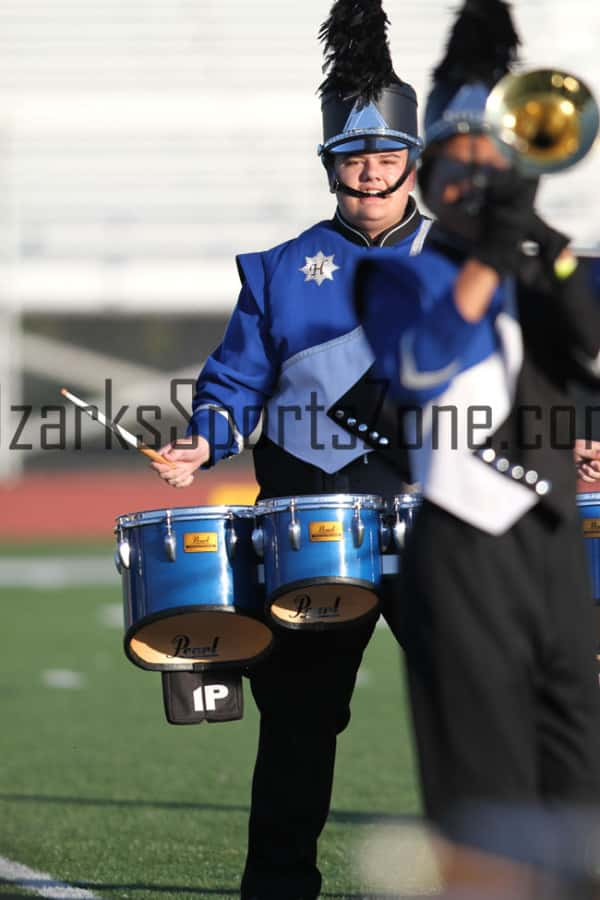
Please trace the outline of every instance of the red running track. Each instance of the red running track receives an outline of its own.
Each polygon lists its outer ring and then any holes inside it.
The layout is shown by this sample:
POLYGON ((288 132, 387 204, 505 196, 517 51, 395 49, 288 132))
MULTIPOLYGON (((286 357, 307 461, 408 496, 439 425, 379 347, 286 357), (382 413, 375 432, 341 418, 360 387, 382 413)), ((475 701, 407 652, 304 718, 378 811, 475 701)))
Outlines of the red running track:
POLYGON ((201 475, 190 488, 178 490, 168 487, 150 473, 109 472, 77 474, 61 473, 31 474, 17 482, 0 485, 0 539, 13 542, 41 542, 59 538, 112 540, 115 517, 126 513, 144 510, 203 505, 238 504, 252 504, 257 493, 256 485, 250 476, 237 476, 228 480, 211 472, 201 475))
MULTIPOLYGON (((197 478, 192 487, 180 490, 170 488, 148 472, 55 473, 33 474, 13 484, 0 484, 0 540, 16 542, 42 542, 55 539, 112 539, 115 517, 126 513, 144 510, 201 505, 252 504, 257 494, 257 487, 251 476, 238 475, 225 480, 220 472, 210 471, 197 478)), ((584 492, 600 489, 600 484, 588 485, 579 481, 578 490, 584 492)))

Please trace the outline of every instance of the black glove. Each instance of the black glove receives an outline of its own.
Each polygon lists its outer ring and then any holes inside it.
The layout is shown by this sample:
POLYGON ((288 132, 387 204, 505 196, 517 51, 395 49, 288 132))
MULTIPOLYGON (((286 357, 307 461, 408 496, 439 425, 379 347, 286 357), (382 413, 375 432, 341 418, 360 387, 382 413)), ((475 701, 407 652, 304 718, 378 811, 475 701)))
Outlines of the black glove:
POLYGON ((519 175, 512 169, 492 171, 486 186, 484 203, 481 213, 482 230, 481 237, 471 252, 472 256, 497 271, 500 276, 517 272, 520 263, 522 243, 528 235, 534 213, 533 204, 539 180, 526 178, 519 175))
POLYGON ((542 261, 552 267, 553 264, 570 242, 570 240, 567 236, 548 225, 538 214, 534 212, 527 230, 526 239, 535 242, 539 248, 538 254, 542 261))

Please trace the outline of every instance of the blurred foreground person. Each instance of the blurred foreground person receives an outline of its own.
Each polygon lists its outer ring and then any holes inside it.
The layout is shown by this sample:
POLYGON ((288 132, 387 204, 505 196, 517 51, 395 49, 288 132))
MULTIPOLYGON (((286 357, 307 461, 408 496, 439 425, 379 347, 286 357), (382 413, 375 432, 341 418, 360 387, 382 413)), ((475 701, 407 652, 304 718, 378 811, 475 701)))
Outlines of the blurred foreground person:
MULTIPOLYGON (((161 451, 176 467, 154 465, 160 476, 176 488, 190 486, 197 468, 210 466, 241 451, 262 418, 262 434, 253 452, 260 499, 355 493, 391 496, 404 490, 404 478, 389 443, 374 429, 362 439, 351 438, 326 412, 353 389, 369 393, 368 376, 374 357, 360 327, 353 304, 354 275, 358 262, 376 249, 394 259, 420 253, 432 220, 422 217, 411 194, 415 181, 415 163, 420 150, 415 91, 394 74, 386 37, 387 18, 377 0, 337 0, 320 35, 325 44, 327 77, 321 87, 324 138, 320 153, 338 207, 333 218, 266 252, 242 254, 237 260, 242 283, 241 294, 220 347, 211 355, 198 379, 189 433, 195 435, 194 447, 168 446, 161 451)), ((317 841, 329 813, 337 735, 350 723, 350 702, 363 651, 374 629, 375 614, 358 623, 325 632, 277 629, 274 652, 250 672, 252 691, 261 715, 259 746, 254 774, 247 860, 240 895, 245 900, 316 900, 322 880, 317 864, 317 841)))
POLYGON ((399 635, 405 650, 425 805, 428 817, 448 843, 443 858, 449 897, 500 898, 576 897, 600 854, 597 810, 600 799, 600 698, 595 663, 597 637, 577 507, 567 384, 571 378, 596 383, 600 375, 600 312, 589 289, 587 273, 567 248, 568 238, 546 225, 533 210, 537 181, 523 177, 489 134, 483 111, 490 89, 509 68, 518 43, 507 6, 498 0, 468 0, 456 21, 444 60, 437 68, 426 112, 426 149, 418 176, 423 198, 438 219, 424 253, 414 260, 393 261, 374 257, 360 265, 357 297, 365 329, 378 358, 379 373, 389 379, 399 402, 414 413, 405 424, 415 479, 423 484, 424 503, 410 537, 403 563, 399 635))

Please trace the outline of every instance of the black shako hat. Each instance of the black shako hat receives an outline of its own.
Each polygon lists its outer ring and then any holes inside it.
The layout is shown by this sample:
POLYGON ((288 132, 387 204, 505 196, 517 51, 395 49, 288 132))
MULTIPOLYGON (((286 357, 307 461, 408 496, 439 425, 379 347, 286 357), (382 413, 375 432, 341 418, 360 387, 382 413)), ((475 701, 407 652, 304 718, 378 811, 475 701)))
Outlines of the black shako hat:
POLYGON ((388 18, 379 0, 336 0, 331 9, 329 17, 320 28, 319 39, 323 42, 325 59, 323 69, 326 76, 319 89, 323 121, 323 142, 317 150, 327 166, 327 154, 409 149, 409 158, 414 162, 423 147, 418 133, 416 93, 411 85, 401 80, 394 72, 387 39, 388 18))
POLYGON ((426 102, 425 117, 425 139, 427 145, 444 139, 458 133, 483 132, 487 130, 484 115, 487 98, 495 84, 510 71, 516 59, 520 41, 511 16, 510 5, 502 0, 465 0, 452 26, 444 57, 433 71, 433 86, 426 102))

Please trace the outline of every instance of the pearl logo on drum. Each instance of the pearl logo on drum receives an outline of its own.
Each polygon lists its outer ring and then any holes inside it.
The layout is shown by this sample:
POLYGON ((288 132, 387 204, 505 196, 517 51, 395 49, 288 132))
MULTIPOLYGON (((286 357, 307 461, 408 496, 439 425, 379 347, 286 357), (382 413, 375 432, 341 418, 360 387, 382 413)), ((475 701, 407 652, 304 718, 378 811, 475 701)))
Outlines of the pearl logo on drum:
POLYGON ((309 537, 310 541, 315 542, 343 541, 343 526, 342 522, 336 521, 315 521, 310 523, 309 528, 309 537))
POLYGON ((204 658, 209 657, 216 658, 219 654, 217 649, 220 639, 219 635, 215 637, 211 644, 197 647, 191 646, 191 638, 187 635, 178 635, 173 638, 174 650, 173 654, 168 654, 166 658, 196 658, 200 657, 204 658))
POLYGON ((585 538, 595 538, 600 537, 600 519, 590 518, 582 519, 583 534, 585 538))
POLYGON ((209 552, 214 553, 218 552, 218 534, 215 532, 194 532, 194 533, 184 533, 184 551, 187 553, 196 553, 209 552))
POLYGON ((313 607, 310 595, 306 594, 302 594, 297 596, 294 600, 295 610, 295 615, 291 618, 304 620, 313 619, 321 619, 339 617, 340 611, 341 597, 337 596, 332 606, 323 606, 313 607))

